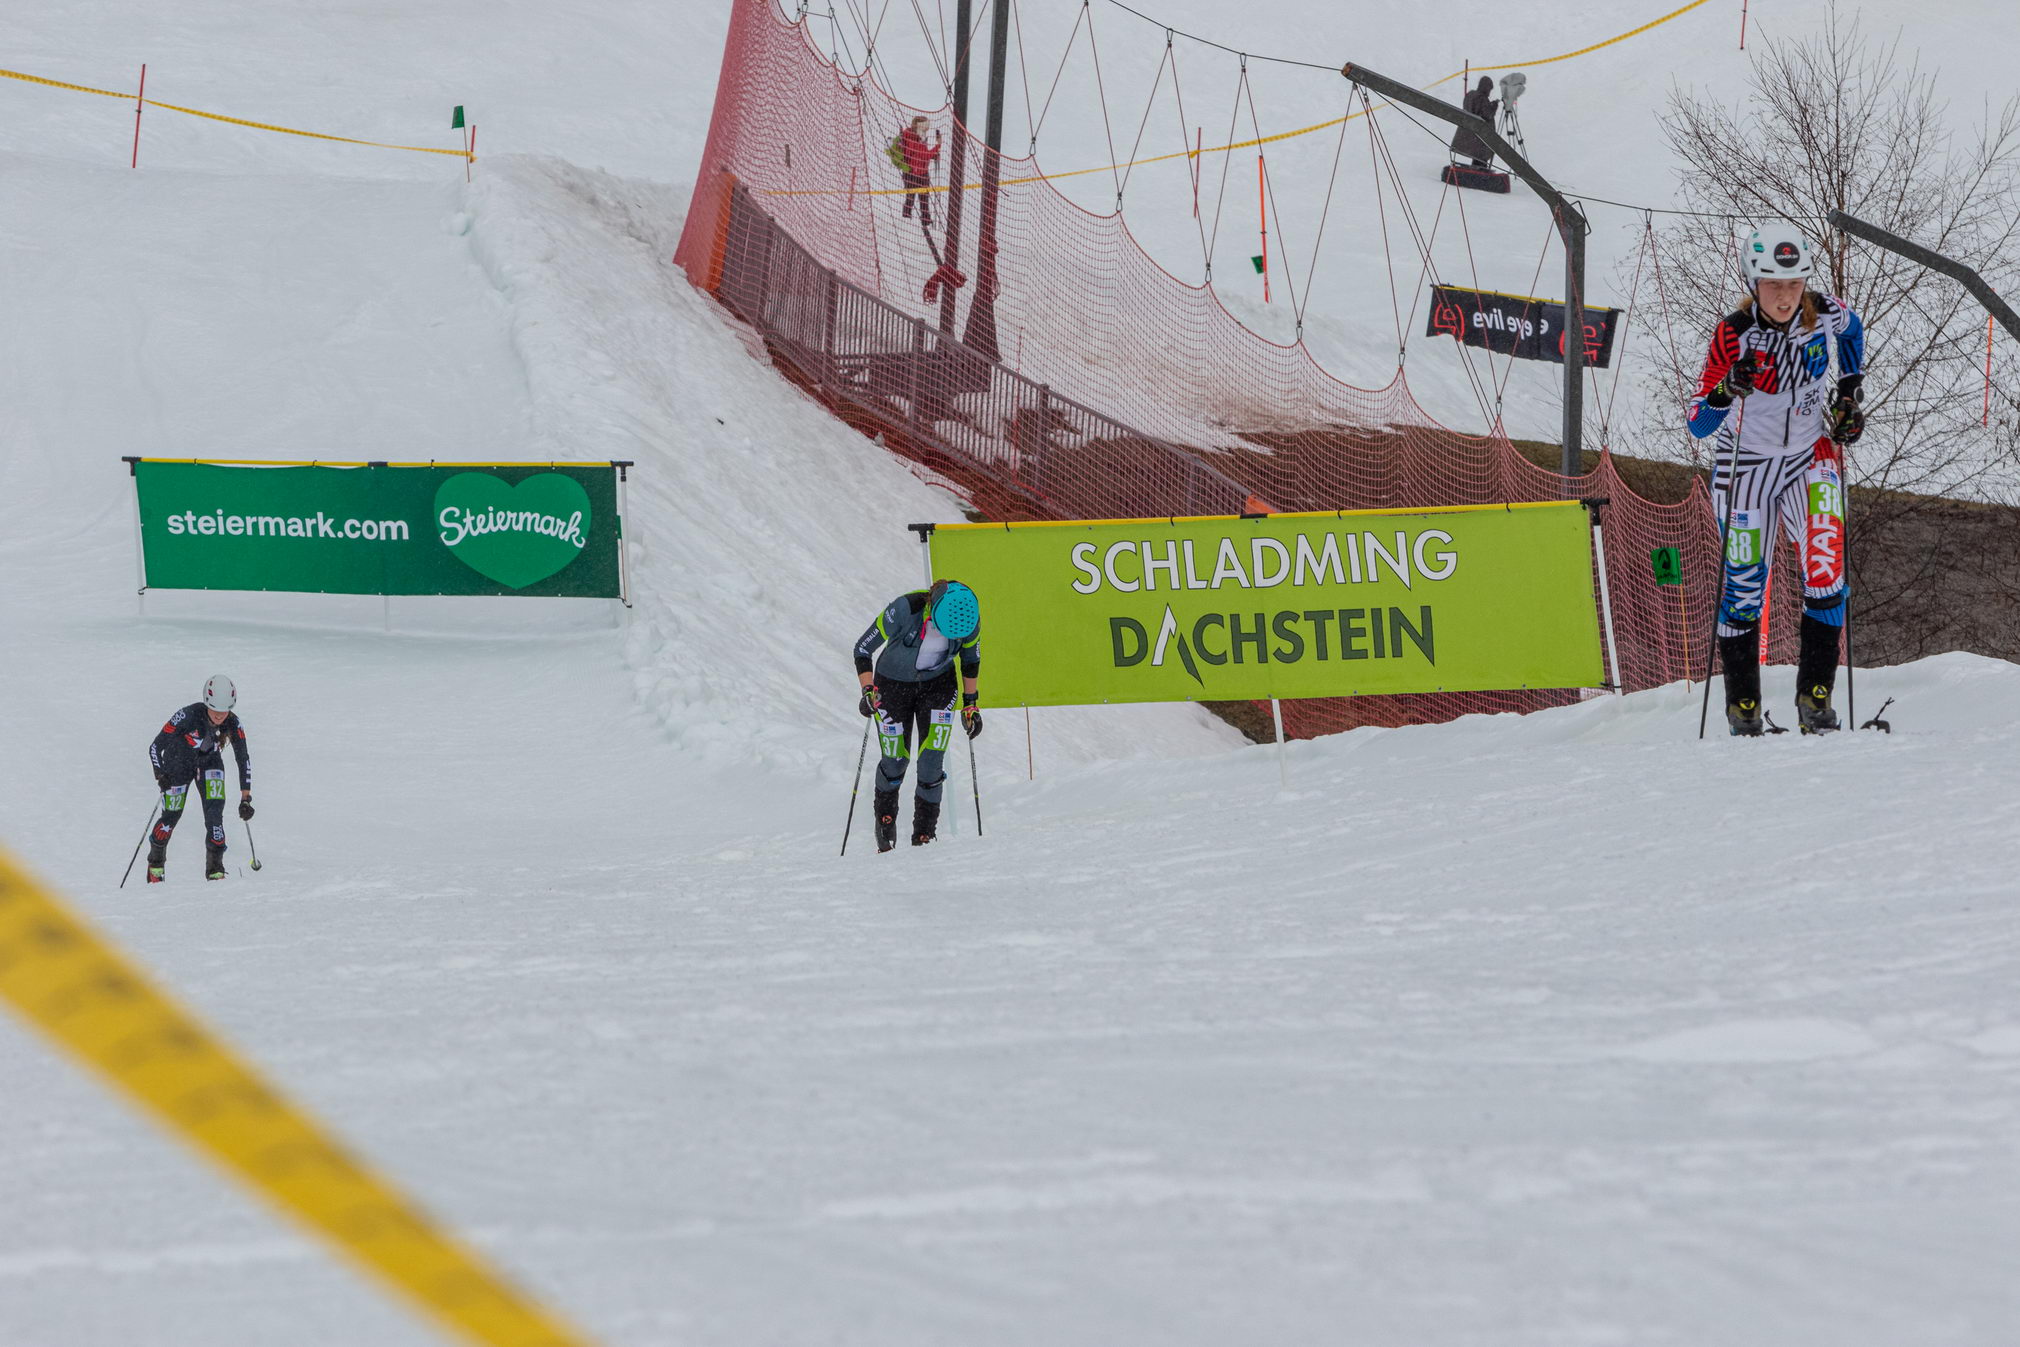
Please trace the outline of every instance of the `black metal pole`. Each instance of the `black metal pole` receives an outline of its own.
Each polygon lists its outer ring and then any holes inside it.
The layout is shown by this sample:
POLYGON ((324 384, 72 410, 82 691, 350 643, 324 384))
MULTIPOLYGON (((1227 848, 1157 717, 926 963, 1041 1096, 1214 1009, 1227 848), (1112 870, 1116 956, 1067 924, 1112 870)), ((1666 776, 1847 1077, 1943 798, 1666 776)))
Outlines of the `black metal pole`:
MULTIPOLYGON (((972 27, 971 0, 958 0, 956 20, 957 45, 952 90, 953 143, 947 169, 948 194, 944 258, 945 264, 958 267, 965 198, 966 143, 969 100, 969 60, 972 27)), ((940 329, 949 335, 953 334, 957 287, 945 286, 940 301, 940 329)))
POLYGON ((1833 210, 1828 218, 1835 228, 1900 255, 1956 280, 1965 286, 2016 340, 2020 340, 2020 315, 1994 291, 1975 270, 1964 264, 1841 211, 1833 210))
POLYGON ((1565 201, 1558 209, 1558 223, 1565 250, 1566 298, 1565 313, 1561 472, 1568 479, 1582 473, 1583 378, 1585 362, 1584 327, 1585 233, 1589 230, 1585 218, 1575 205, 1565 201))
POLYGON ((1000 357, 995 310, 998 241, 997 226, 1001 173, 1001 153, 1011 0, 992 0, 991 56, 980 220, 977 247, 977 274, 963 343, 992 362, 1000 357))
POLYGON ((1350 62, 1341 68, 1342 76, 1388 99, 1471 131, 1509 165, 1511 171, 1551 206, 1566 253, 1565 389, 1561 470, 1565 476, 1576 476, 1582 463, 1584 240, 1588 227, 1581 209, 1561 194, 1486 120, 1431 95, 1350 62))

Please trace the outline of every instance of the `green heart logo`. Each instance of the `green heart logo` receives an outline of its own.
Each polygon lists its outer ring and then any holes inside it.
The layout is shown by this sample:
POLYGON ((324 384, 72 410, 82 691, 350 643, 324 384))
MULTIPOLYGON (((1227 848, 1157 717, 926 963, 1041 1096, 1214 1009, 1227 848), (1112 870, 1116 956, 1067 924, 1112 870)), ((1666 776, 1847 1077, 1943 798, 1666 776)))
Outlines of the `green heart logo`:
POLYGON ((434 506, 439 538, 459 559, 483 576, 515 590, 552 576, 573 562, 586 546, 592 518, 588 494, 574 478, 555 472, 532 475, 514 485, 488 473, 466 472, 449 477, 437 490, 434 506))

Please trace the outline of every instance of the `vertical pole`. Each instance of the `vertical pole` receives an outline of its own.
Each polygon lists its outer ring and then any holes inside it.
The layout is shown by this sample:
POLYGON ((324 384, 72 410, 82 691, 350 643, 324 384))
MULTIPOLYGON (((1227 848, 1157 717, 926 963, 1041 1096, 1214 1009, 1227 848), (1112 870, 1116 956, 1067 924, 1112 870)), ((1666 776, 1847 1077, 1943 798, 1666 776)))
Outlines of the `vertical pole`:
POLYGON ((620 601, 624 609, 629 610, 633 606, 629 596, 628 543, 625 528, 628 500, 628 466, 620 465, 617 470, 619 474, 618 489, 618 547, 620 567, 620 601))
POLYGON ((963 342, 982 357, 993 362, 1000 357, 995 310, 998 241, 997 224, 1000 194, 1002 134, 1011 0, 994 0, 992 7, 992 41, 981 211, 977 245, 977 275, 963 342))
POLYGON ((1984 408, 1981 420, 1982 425, 1989 426, 1989 416, 1992 388, 1992 369, 1994 334, 1994 317, 1988 313, 1985 368, 1986 376, 1984 400, 1984 408))
POLYGON ((1024 708, 1027 732, 1027 780, 1035 780, 1035 757, 1033 748, 1031 710, 1028 705, 1024 708))
POLYGON ((466 184, 472 180, 472 151, 471 130, 466 125, 464 132, 466 179, 466 184))
POLYGON ((468 152, 469 156, 466 160, 466 172, 474 163, 474 147, 477 127, 474 121, 469 128, 468 152))
POLYGON ((1564 380, 1561 473, 1567 478, 1577 477, 1582 471, 1582 435, 1585 355, 1584 342, 1585 217, 1577 207, 1567 202, 1559 213, 1558 222, 1565 249, 1566 285, 1565 327, 1561 335, 1564 343, 1564 380))
POLYGON ((144 95, 147 64, 143 63, 141 69, 139 90, 136 97, 135 128, 130 167, 137 169, 137 158, 140 139, 141 118, 145 100, 144 95))
POLYGON ((1610 593, 1609 578, 1603 540, 1603 528, 1601 524, 1599 507, 1595 504, 1589 506, 1592 514, 1592 530, 1600 589, 1600 600, 1607 646, 1608 666, 1616 695, 1625 696, 1624 676, 1619 663, 1610 593))
POLYGON ((1682 662, 1686 673, 1686 696, 1694 683, 1691 672, 1690 652, 1692 648, 1688 620, 1687 593, 1687 583, 1679 583, 1679 606, 1682 628, 1684 657, 1682 662))
POLYGON ((1259 150, 1258 157, 1258 187, 1259 217, 1261 233, 1262 277, 1265 303, 1270 302, 1267 241, 1267 214, 1264 159, 1259 150))
POLYGON ((1271 697, 1271 708, 1277 746, 1281 788, 1288 789, 1287 752, 1279 699, 1271 697))
MULTIPOLYGON (((964 212, 967 130, 972 16, 971 11, 972 0, 958 0, 956 19, 956 56, 951 96, 954 139, 948 163, 948 188, 943 261, 946 266, 957 269, 964 212)), ((957 287, 945 286, 940 301, 939 329, 951 336, 954 330, 957 287)))
POLYGON ((147 590, 144 554, 144 539, 137 480, 137 463, 129 461, 130 476, 134 482, 133 511, 137 590, 138 616, 145 617, 145 594, 147 590))
POLYGON ((1743 0, 1742 9, 1742 26, 1740 32, 1739 50, 1744 51, 1749 0, 1743 0))

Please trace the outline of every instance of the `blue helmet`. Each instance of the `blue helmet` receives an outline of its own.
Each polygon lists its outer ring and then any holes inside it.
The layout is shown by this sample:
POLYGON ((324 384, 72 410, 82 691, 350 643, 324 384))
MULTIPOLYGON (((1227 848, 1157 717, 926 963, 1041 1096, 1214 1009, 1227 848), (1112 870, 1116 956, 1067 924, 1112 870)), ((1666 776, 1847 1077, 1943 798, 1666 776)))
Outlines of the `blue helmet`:
POLYGON ((958 581, 943 580, 935 583, 928 595, 928 616, 942 634, 952 640, 961 641, 973 636, 979 627, 979 602, 973 590, 958 581))

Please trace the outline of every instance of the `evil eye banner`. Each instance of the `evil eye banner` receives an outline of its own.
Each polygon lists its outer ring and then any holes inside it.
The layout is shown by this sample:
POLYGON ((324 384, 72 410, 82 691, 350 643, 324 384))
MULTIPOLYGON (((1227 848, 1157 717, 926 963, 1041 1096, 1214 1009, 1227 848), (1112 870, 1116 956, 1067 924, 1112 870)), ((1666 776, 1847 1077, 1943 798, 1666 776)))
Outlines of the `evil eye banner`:
MULTIPOLYGON (((1466 344, 1524 358, 1560 363, 1564 361, 1566 308, 1562 302, 1444 285, 1433 285, 1426 336, 1448 335, 1466 344)), ((1616 328, 1621 309, 1584 308, 1584 361, 1589 367, 1609 367, 1616 328)))

